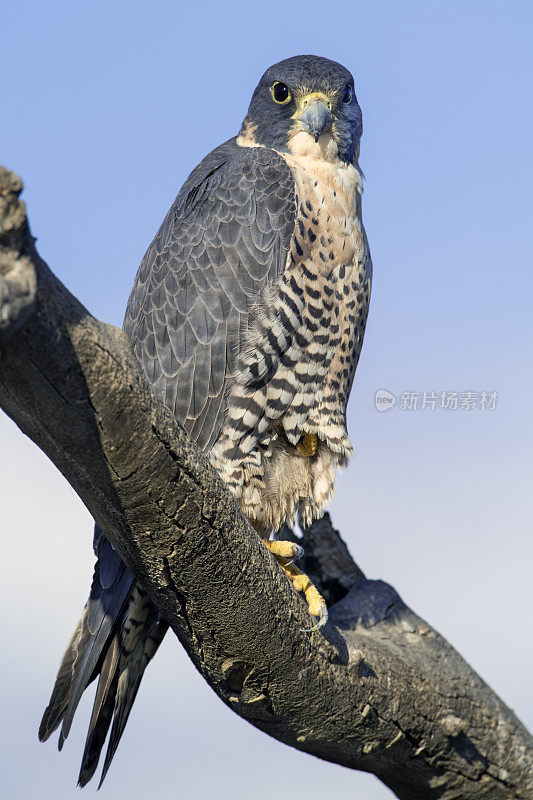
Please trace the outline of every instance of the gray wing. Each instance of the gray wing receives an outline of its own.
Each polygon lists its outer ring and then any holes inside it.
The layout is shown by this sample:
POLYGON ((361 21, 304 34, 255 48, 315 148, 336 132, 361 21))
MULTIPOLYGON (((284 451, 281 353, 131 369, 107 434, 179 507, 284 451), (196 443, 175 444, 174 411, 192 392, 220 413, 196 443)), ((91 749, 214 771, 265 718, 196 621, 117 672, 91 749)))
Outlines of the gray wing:
POLYGON ((207 157, 191 175, 173 204, 141 264, 129 299, 124 326, 133 343, 135 353, 156 393, 173 412, 199 446, 209 451, 218 434, 224 410, 224 389, 232 375, 251 311, 260 299, 262 290, 283 271, 296 218, 294 178, 285 161, 276 152, 261 148, 240 148, 231 139, 207 157))

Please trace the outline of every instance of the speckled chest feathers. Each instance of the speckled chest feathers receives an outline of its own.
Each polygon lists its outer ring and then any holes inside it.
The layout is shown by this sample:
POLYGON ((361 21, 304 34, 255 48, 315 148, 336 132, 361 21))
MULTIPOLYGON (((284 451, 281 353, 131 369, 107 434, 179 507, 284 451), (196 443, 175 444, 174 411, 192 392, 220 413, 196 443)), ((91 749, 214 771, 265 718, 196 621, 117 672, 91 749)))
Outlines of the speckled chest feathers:
POLYGON ((338 160, 331 138, 323 135, 317 143, 305 133, 293 137, 290 152, 281 154, 293 173, 295 185, 296 223, 284 271, 274 283, 266 287, 250 318, 245 347, 241 351, 229 390, 225 420, 210 457, 256 529, 265 536, 299 514, 303 525, 319 516, 334 487, 335 467, 343 467, 353 451, 346 431, 346 407, 362 344, 368 310, 371 282, 371 263, 361 218, 361 177, 355 166, 338 160))

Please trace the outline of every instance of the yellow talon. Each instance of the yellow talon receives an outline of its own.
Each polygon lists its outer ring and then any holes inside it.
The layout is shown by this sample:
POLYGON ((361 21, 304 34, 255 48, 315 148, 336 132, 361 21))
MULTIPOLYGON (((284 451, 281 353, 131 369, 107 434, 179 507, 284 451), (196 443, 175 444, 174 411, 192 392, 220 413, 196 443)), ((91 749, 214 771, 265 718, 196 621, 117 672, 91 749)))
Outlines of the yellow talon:
POLYGON ((262 542, 268 550, 278 559, 288 559, 293 560, 300 557, 303 553, 303 548, 299 545, 295 543, 287 541, 265 540, 262 542))
POLYGON ((304 457, 311 457, 316 454, 318 445, 318 436, 314 433, 303 433, 295 447, 304 457))
POLYGON ((306 593, 306 598, 308 602, 309 611, 311 615, 315 616, 319 616, 325 604, 322 597, 316 589, 312 583, 306 593))
POLYGON ((296 567, 292 562, 303 554, 303 549, 300 545, 287 541, 281 541, 263 540, 263 544, 274 556, 282 568, 295 589, 304 593, 310 614, 318 618, 318 622, 312 627, 304 630, 308 632, 320 628, 327 622, 328 616, 327 606, 324 599, 306 574, 296 567))
POLYGON ((284 571, 296 590, 304 592, 310 614, 319 618, 317 625, 312 628, 305 630, 312 630, 320 627, 326 623, 328 618, 327 606, 324 599, 310 580, 308 576, 292 564, 284 566, 282 563, 284 571))

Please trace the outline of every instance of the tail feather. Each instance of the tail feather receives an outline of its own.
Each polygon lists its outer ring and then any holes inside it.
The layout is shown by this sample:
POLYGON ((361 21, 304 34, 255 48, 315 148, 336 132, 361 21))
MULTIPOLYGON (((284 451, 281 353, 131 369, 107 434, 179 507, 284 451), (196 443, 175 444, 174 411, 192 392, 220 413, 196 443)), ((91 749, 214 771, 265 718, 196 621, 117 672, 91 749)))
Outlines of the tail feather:
MULTIPOLYGON (((97 667, 103 653, 107 651, 108 644, 113 628, 113 621, 105 616, 100 626, 96 633, 87 632, 87 636, 82 639, 80 650, 80 656, 75 666, 75 671, 70 689, 70 695, 63 719, 61 731, 61 736, 64 741, 69 734, 75 713, 84 691, 96 676, 98 672, 97 667)), ((129 588, 124 587, 127 601, 127 594, 129 588)))
POLYGON ((120 655, 118 640, 114 637, 102 666, 87 736, 82 763, 77 783, 81 787, 85 786, 92 777, 97 768, 101 750, 104 744, 113 716, 116 688, 118 681, 118 673, 116 669, 120 655))
MULTIPOLYGON (((83 693, 98 673, 98 667, 107 648, 117 621, 122 618, 123 611, 131 594, 134 581, 133 576, 121 562, 122 569, 118 569, 116 579, 109 589, 100 589, 100 596, 95 597, 92 590, 90 600, 86 607, 83 619, 81 640, 78 646, 79 655, 75 664, 68 704, 64 715, 61 733, 62 739, 66 739, 70 731, 74 715, 83 693), (109 592, 113 593, 111 597, 106 596, 109 592)), ((95 569, 95 579, 99 580, 95 569)))
POLYGON ((99 526, 95 525, 93 548, 97 557, 89 598, 62 660, 49 703, 43 715, 39 730, 39 739, 44 742, 63 721, 63 727, 59 742, 60 749, 69 732, 73 716, 83 692, 98 673, 97 665, 104 657, 110 636, 119 618, 134 581, 133 575, 129 572, 112 546, 105 538, 99 526))
POLYGON ((123 733, 146 667, 155 654, 164 637, 168 628, 168 624, 160 619, 156 611, 152 609, 151 619, 146 623, 144 636, 139 640, 131 656, 130 660, 121 673, 118 682, 113 723, 101 777, 98 788, 100 788, 106 776, 123 733))
POLYGON ((117 637, 115 636, 110 645, 101 668, 98 684, 87 735, 87 742, 102 716, 102 710, 108 698, 110 697, 114 698, 116 689, 114 685, 118 679, 118 674, 116 670, 120 657, 120 649, 117 637))
POLYGON ((115 605, 113 609, 106 609, 100 598, 95 596, 93 590, 98 581, 98 565, 96 566, 90 598, 77 625, 61 664, 49 703, 44 713, 39 730, 39 738, 44 742, 62 721, 62 728, 59 743, 60 750, 70 730, 75 712, 84 691, 98 673, 98 665, 106 651, 115 623, 120 616, 134 580, 132 575, 123 567, 114 591, 113 601, 115 605), (99 623, 93 630, 89 625, 89 616, 94 620, 99 615, 99 623))
POLYGON ((74 667, 78 654, 78 649, 81 636, 83 617, 78 622, 62 660, 49 703, 43 715, 40 725, 38 735, 40 741, 46 741, 57 728, 61 722, 68 704, 74 667))
POLYGON ((159 617, 158 613, 110 544, 96 525, 94 546, 98 558, 94 573, 90 596, 62 660, 49 703, 44 713, 39 730, 39 740, 44 741, 62 724, 59 740, 59 750, 68 736, 77 706, 85 689, 99 675, 98 683, 79 776, 79 785, 84 786, 94 774, 112 719, 113 725, 100 785, 106 775, 124 729, 144 671, 159 646, 168 627, 159 617))
POLYGON ((85 785, 94 774, 113 714, 116 704, 117 689, 124 665, 129 663, 138 639, 142 632, 150 607, 150 603, 146 594, 139 586, 135 585, 130 595, 119 629, 113 638, 102 667, 85 746, 78 782, 80 786, 85 785))

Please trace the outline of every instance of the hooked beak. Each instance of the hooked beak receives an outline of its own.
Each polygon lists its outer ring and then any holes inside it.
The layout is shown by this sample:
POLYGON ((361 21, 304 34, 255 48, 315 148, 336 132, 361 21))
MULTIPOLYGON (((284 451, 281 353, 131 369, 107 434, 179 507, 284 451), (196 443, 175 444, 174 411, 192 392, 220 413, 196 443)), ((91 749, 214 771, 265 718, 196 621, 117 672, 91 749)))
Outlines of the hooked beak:
POLYGON ((298 115, 298 119, 313 136, 316 142, 318 142, 319 137, 324 130, 330 126, 333 118, 331 112, 323 99, 316 99, 304 107, 303 111, 298 115))

